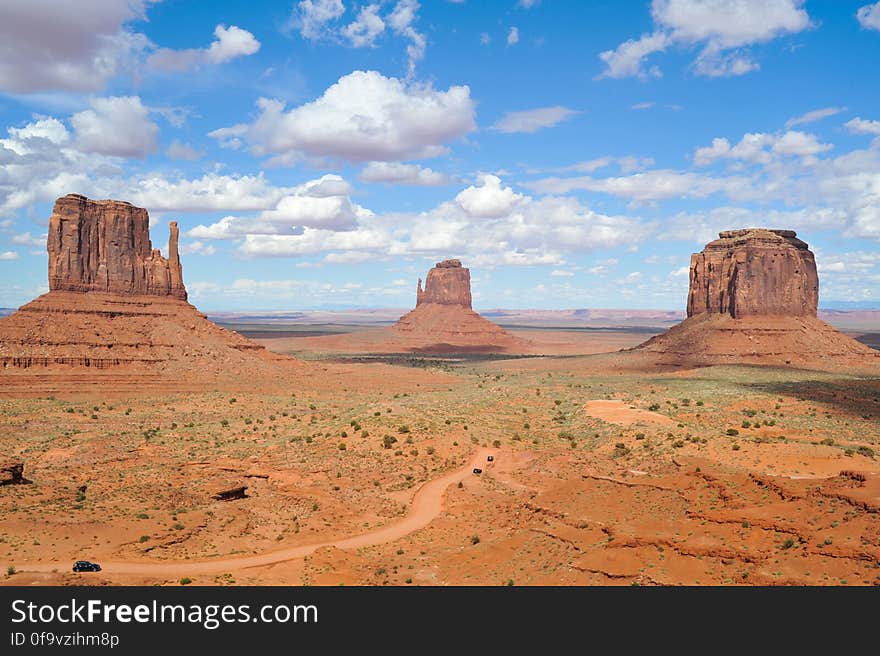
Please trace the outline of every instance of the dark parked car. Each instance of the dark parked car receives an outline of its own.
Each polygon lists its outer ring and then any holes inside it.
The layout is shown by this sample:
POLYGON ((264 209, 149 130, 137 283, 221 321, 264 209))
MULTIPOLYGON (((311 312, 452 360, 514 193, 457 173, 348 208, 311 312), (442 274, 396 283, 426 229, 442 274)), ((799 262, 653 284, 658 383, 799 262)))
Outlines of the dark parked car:
POLYGON ((489 462, 493 462, 494 460, 494 456, 492 455, 488 455, 487 457, 487 461, 489 462))
POLYGON ((88 561, 76 561, 73 566, 73 572, 96 572, 101 571, 101 567, 99 564, 88 561))
POLYGON ((482 473, 482 469, 478 468, 474 468, 473 471, 474 474, 480 474, 482 473))

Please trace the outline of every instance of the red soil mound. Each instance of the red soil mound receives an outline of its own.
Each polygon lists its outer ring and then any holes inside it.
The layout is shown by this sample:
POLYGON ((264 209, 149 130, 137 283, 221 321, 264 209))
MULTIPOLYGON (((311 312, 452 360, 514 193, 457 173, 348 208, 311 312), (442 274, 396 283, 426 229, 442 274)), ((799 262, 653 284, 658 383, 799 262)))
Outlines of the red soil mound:
POLYGON ((652 338, 638 347, 637 352, 658 354, 657 363, 683 365, 744 364, 796 367, 808 369, 862 371, 880 368, 880 353, 841 333, 828 324, 814 317, 767 316, 735 318, 728 315, 704 313, 687 319, 663 334, 652 338))

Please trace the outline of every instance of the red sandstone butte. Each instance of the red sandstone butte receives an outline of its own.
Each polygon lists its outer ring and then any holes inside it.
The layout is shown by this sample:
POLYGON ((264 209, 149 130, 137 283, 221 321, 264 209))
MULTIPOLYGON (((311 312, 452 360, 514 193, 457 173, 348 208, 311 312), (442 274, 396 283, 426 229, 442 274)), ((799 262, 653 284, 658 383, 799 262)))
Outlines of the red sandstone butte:
POLYGON ((500 327, 473 311, 469 269, 463 267, 458 259, 441 261, 429 271, 423 290, 421 278, 418 283, 416 308, 399 319, 392 328, 404 342, 407 350, 427 352, 502 352, 521 350, 528 345, 526 341, 509 334, 500 327))
POLYGON ((721 232, 719 239, 709 243, 702 252, 691 255, 690 286, 687 308, 687 317, 705 313, 726 313, 735 318, 768 315, 803 316, 816 316, 818 303, 818 277, 815 259, 807 244, 796 237, 796 232, 787 230, 746 229, 721 232))
POLYGON ((235 332, 216 326, 188 302, 178 251, 178 227, 172 221, 167 260, 150 242, 148 211, 117 200, 94 201, 72 193, 57 200, 49 224, 47 246, 49 258, 49 291, 0 321, 0 393, 9 394, 79 390, 97 385, 116 390, 132 387, 141 390, 199 389, 223 381, 247 380, 256 386, 289 375, 301 366, 295 360, 271 353, 235 332))
POLYGON ((49 291, 107 292, 125 295, 145 295, 168 296, 186 300, 187 296, 182 277, 182 270, 178 253, 178 228, 175 222, 170 223, 169 258, 164 258, 158 249, 153 249, 149 235, 149 218, 146 210, 123 201, 111 200, 94 201, 77 194, 70 194, 56 200, 49 222, 47 247, 49 256, 49 291))
POLYGON ((472 310, 472 302, 469 269, 462 267, 460 260, 452 259, 437 263, 435 267, 430 270, 426 279, 424 291, 422 289, 422 281, 419 277, 417 292, 417 306, 424 304, 458 305, 472 310))
POLYGON ((680 366, 720 364, 759 364, 829 370, 875 370, 880 364, 880 353, 843 334, 817 318, 818 277, 814 256, 806 243, 798 239, 793 231, 752 228, 721 232, 718 239, 708 244, 702 252, 692 255, 686 320, 642 344, 632 351, 646 357, 654 357, 661 365, 680 366))

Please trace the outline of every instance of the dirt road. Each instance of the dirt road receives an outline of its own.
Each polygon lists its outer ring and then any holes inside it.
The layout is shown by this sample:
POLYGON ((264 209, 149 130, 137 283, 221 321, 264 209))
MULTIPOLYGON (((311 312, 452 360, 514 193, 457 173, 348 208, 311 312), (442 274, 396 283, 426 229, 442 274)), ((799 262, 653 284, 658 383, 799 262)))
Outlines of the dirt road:
MULTIPOLYGON (((107 574, 127 574, 159 577, 221 573, 274 564, 305 557, 321 548, 330 546, 342 549, 354 549, 392 542, 425 527, 442 512, 444 495, 448 487, 473 475, 472 471, 476 467, 485 468, 487 455, 493 451, 481 447, 470 457, 466 465, 443 476, 425 483, 415 492, 409 509, 405 516, 377 529, 358 535, 331 539, 252 556, 206 560, 201 562, 187 561, 161 562, 126 561, 101 561, 103 572, 107 574)), ((68 571, 72 564, 69 560, 62 562, 23 564, 18 570, 35 572, 68 571)))

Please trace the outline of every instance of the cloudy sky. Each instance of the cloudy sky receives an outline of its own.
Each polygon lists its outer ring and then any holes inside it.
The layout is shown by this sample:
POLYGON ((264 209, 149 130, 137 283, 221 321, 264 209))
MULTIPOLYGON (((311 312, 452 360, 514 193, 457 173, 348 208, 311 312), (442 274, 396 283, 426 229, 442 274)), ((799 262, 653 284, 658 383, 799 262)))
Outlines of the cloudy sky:
POLYGON ((624 2, 425 0, 296 0, 289 2, 150 0, 4 0, 0 6, 0 306, 18 306, 46 289, 45 232, 53 201, 65 193, 128 200, 151 211, 153 245, 165 248, 168 220, 180 221, 185 281, 194 303, 207 310, 405 307, 414 303, 416 279, 440 258, 459 257, 471 268, 477 308, 684 308, 689 256, 722 229, 761 226, 795 229, 817 252, 823 306, 880 305, 880 2, 840 0, 635 0, 624 2))

